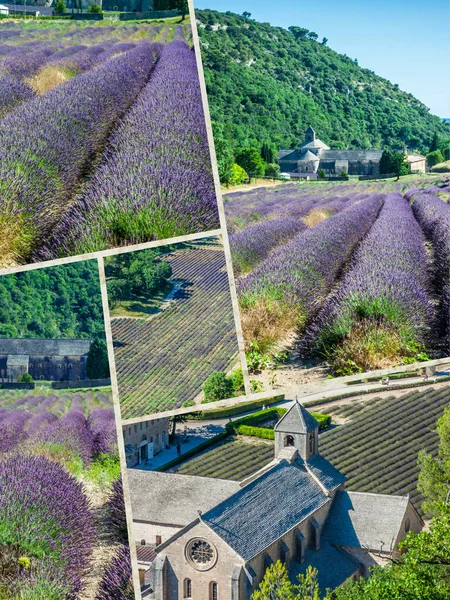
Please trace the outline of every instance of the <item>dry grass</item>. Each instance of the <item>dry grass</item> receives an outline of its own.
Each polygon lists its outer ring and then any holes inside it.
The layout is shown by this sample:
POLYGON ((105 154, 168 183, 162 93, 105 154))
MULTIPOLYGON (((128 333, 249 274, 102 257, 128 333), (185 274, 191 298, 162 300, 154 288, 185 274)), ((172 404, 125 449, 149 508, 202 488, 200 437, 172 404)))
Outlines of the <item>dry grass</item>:
POLYGON ((25 81, 40 95, 44 94, 67 80, 71 77, 70 73, 66 70, 53 65, 49 65, 44 67, 34 76, 25 81))
POLYGON ((0 268, 5 268, 16 265, 20 261, 20 257, 30 251, 33 237, 31 232, 27 232, 22 219, 17 216, 0 215, 0 268))
POLYGON ((330 215, 328 212, 320 209, 313 209, 303 220, 305 224, 309 227, 313 227, 329 217, 330 215))
POLYGON ((390 368, 402 362, 402 358, 409 355, 407 349, 405 348, 398 330, 381 325, 376 326, 372 323, 368 326, 362 321, 354 325, 349 333, 335 351, 331 361, 336 372, 346 372, 352 364, 357 365, 363 372, 377 369, 390 368))
POLYGON ((266 352, 273 349, 274 344, 284 338, 298 326, 300 325, 298 317, 295 312, 291 307, 263 298, 259 298, 252 306, 241 309, 241 319, 244 338, 247 348, 251 342, 257 342, 259 347, 262 352, 266 352))

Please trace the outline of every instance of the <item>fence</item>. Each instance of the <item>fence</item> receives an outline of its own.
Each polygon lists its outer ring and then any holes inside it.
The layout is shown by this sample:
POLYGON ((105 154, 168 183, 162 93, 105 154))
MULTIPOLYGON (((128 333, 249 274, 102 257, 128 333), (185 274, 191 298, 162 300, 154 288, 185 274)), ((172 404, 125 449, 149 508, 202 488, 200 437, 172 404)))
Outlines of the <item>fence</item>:
POLYGON ((36 387, 34 382, 5 382, 0 385, 1 389, 20 389, 31 390, 36 388, 34 387, 36 387))

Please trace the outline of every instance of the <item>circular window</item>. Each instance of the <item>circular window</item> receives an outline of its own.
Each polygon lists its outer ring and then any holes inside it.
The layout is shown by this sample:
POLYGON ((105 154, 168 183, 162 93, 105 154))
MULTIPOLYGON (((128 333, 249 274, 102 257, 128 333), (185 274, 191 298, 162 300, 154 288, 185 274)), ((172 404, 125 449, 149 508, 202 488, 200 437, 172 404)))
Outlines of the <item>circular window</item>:
POLYGON ((217 552, 214 546, 205 540, 197 537, 189 542, 186 547, 186 557, 193 567, 198 570, 203 571, 211 569, 215 564, 217 560, 217 552))

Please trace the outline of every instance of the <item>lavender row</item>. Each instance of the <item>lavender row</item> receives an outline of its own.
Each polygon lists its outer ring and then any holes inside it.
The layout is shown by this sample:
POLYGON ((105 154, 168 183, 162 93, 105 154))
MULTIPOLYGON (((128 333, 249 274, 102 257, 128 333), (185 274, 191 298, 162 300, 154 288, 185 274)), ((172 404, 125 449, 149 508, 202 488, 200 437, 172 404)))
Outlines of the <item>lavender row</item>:
POLYGON ((445 332, 446 348, 446 356, 450 351, 450 206, 439 197, 431 193, 421 193, 414 196, 412 207, 413 212, 423 229, 427 237, 431 240, 434 250, 438 283, 440 288, 442 303, 442 326, 445 332))
POLYGON ((61 225, 54 233, 41 256, 45 258, 103 249, 107 247, 141 242, 211 229, 219 226, 218 213, 195 55, 184 42, 174 41, 164 47, 159 61, 147 85, 112 137, 105 152, 105 162, 95 173, 81 201, 64 217, 61 225))
POLYGON ((301 220, 290 217, 285 217, 266 221, 248 227, 242 231, 229 236, 230 248, 233 259, 233 267, 236 275, 250 271, 257 264, 264 260, 272 249, 288 241, 288 239, 308 228, 301 220))
POLYGON ((81 485, 60 466, 44 457, 18 456, 0 461, 0 521, 2 525, 2 561, 7 576, 2 578, 2 584, 13 597, 41 597, 41 593, 63 598, 76 598, 82 586, 83 579, 89 568, 92 551, 96 535, 93 515, 81 485), (25 556, 30 558, 28 568, 21 568, 19 558, 25 556))
POLYGON ((365 200, 324 221, 291 239, 288 243, 271 253, 265 261, 245 278, 239 278, 238 285, 241 305, 244 309, 249 309, 261 300, 272 301, 290 306, 294 309, 297 321, 303 321, 316 311, 334 284, 337 274, 350 257, 356 246, 366 234, 375 220, 381 206, 382 196, 375 194, 365 200))
POLYGON ((408 201, 397 192, 387 195, 379 217, 358 249, 346 274, 335 293, 330 297, 305 337, 315 352, 329 359, 339 368, 341 374, 346 372, 344 363, 357 353, 354 348, 358 345, 358 354, 354 364, 348 364, 349 371, 387 366, 389 361, 398 362, 402 357, 415 359, 425 349, 430 329, 433 324, 434 312, 429 294, 430 276, 424 236, 411 210, 408 201), (345 347, 351 347, 351 351, 346 354, 345 347))
POLYGON ((72 79, 39 98, 28 102, 0 122, 0 136, 2 143, 0 150, 0 178, 2 182, 2 196, 0 202, 0 221, 3 228, 8 228, 9 234, 0 246, 2 256, 24 261, 30 256, 31 248, 51 232, 69 206, 73 193, 95 154, 100 150, 112 126, 136 98, 146 81, 160 50, 160 46, 143 44, 129 52, 104 63, 95 69, 72 79))

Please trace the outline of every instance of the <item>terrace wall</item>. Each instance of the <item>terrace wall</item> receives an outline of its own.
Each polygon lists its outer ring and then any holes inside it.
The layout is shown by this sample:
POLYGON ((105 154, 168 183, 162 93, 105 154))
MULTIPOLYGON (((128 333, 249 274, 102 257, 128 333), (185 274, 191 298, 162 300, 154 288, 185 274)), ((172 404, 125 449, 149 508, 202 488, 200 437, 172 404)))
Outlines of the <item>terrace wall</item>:
POLYGON ((124 12, 119 15, 119 20, 132 20, 155 19, 160 19, 165 18, 176 17, 179 13, 176 11, 157 11, 149 10, 151 11, 135 12, 124 12))
POLYGON ((123 426, 123 435, 125 444, 130 444, 139 449, 139 457, 134 457, 133 462, 127 462, 127 467, 132 467, 139 463, 146 458, 161 452, 169 441, 169 422, 168 418, 158 418, 142 421, 137 424, 123 426), (152 445, 152 450, 147 446, 152 445))
POLYGON ((110 377, 105 379, 89 379, 73 381, 58 381, 52 382, 52 389, 81 388, 85 388, 102 387, 111 385, 111 381, 110 377))

